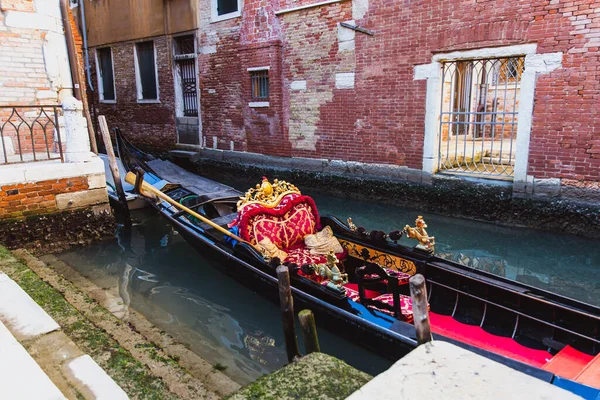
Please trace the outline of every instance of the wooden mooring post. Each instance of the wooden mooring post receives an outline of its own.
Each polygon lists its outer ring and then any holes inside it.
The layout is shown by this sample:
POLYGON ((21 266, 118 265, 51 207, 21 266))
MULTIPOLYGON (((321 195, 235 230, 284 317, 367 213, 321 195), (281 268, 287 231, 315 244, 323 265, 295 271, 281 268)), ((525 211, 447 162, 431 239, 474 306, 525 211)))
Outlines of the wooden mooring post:
POLYGON ((298 315, 307 354, 315 352, 320 352, 320 348, 316 326, 314 315, 311 310, 307 309, 300 311, 298 315))
POLYGON ((110 168, 113 178, 119 201, 122 205, 126 223, 130 223, 131 219, 124 190, 122 184, 118 167, 108 127, 105 117, 102 115, 98 117, 99 126, 109 161, 110 168))
POLYGON ((281 265, 277 267, 276 271, 279 283, 279 294, 282 316, 286 350, 289 362, 292 362, 295 358, 300 356, 296 335, 294 319, 293 297, 292 297, 289 273, 288 266, 281 265))
POLYGON ((416 274, 410 278, 409 283, 412 305, 414 321, 414 325, 416 330, 416 335, 418 344, 422 344, 432 340, 427 297, 427 291, 425 283, 425 278, 420 274, 416 274))

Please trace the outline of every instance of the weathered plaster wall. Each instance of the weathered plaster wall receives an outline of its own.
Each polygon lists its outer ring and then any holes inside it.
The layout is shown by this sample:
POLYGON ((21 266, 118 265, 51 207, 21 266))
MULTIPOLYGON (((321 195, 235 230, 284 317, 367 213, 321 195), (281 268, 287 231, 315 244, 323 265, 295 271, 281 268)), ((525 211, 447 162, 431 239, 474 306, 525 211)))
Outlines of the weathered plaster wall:
POLYGON ((72 85, 64 34, 58 0, 1 0, 0 5, 0 105, 17 104, 57 104, 61 98, 71 93, 72 85))
POLYGON ((86 13, 86 21, 89 29, 88 44, 93 47, 107 44, 194 30, 197 26, 197 0, 105 0, 101 1, 89 0, 79 0, 85 1, 86 13))

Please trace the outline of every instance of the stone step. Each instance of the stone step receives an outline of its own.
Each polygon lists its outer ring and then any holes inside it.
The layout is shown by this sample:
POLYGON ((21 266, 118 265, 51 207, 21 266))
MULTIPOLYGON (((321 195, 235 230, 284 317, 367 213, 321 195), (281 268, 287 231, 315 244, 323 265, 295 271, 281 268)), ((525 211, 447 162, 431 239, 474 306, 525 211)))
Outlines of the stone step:
POLYGON ((74 399, 78 398, 115 400, 128 399, 127 395, 90 356, 86 355, 61 331, 59 326, 20 286, 5 274, 0 273, 0 399, 74 399))
POLYGON ((16 400, 24 399, 51 400, 66 399, 66 398, 25 349, 15 338, 2 322, 0 322, 0 398, 16 400))

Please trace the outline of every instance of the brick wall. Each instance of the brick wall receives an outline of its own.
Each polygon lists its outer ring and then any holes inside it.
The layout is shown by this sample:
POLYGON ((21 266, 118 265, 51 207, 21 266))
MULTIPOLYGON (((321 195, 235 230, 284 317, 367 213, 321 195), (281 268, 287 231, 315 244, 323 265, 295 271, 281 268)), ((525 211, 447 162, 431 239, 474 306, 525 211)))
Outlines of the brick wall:
MULTIPOLYGON (((324 158, 403 165, 417 169, 422 168, 426 82, 413 80, 415 65, 430 63, 435 52, 530 43, 538 43, 538 53, 564 52, 563 67, 537 79, 528 173, 539 178, 562 178, 597 181, 600 174, 600 142, 597 137, 599 93, 600 2, 591 0, 557 3, 549 1, 480 1, 476 3, 453 0, 421 3, 369 0, 367 12, 356 23, 375 32, 374 36, 356 33, 352 46, 342 48, 337 23, 353 19, 351 1, 277 15, 272 29, 259 27, 268 17, 257 16, 254 7, 263 4, 258 0, 246 3, 243 18, 237 20, 242 34, 220 35, 215 53, 204 56, 207 67, 199 72, 204 86, 202 93, 203 129, 205 137, 218 137, 219 148, 228 149, 230 140, 236 141, 236 149, 273 154, 324 158), (282 109, 273 111, 283 120, 258 119, 256 114, 247 110, 245 62, 239 60, 240 44, 260 43, 273 38, 273 31, 282 43, 282 109), (336 73, 355 72, 355 88, 336 88, 336 73), (228 89, 206 94, 207 87, 228 89), (230 111, 245 118, 228 117, 230 111)), ((308 1, 282 1, 279 10, 315 3, 308 1)))
POLYGON ((24 104, 57 103, 58 94, 51 81, 46 69, 43 48, 46 43, 47 32, 43 30, 12 27, 8 27, 5 22, 8 12, 16 10, 33 14, 36 10, 32 1, 15 0, 10 2, 1 1, 0 11, 0 105, 17 104, 24 104))
MULTIPOLYGON (((242 17, 216 22, 210 20, 211 0, 199 0, 198 57, 202 131, 206 146, 229 150, 249 151, 275 155, 312 157, 398 165, 420 170, 423 162, 426 81, 414 79, 414 66, 430 63, 435 53, 536 42, 538 53, 563 52, 562 67, 537 78, 528 173, 538 178, 558 178, 597 183, 600 173, 600 141, 597 130, 600 125, 600 0, 557 1, 548 0, 478 1, 441 0, 433 2, 420 2, 377 0, 353 0, 284 13, 278 11, 316 3, 312 0, 246 0, 242 17), (271 95, 269 108, 250 108, 250 75, 246 68, 269 65, 271 95), (371 36, 339 27, 339 22, 351 21, 376 33, 371 36)), ((135 102, 135 82, 131 44, 114 45, 118 105, 99 105, 99 112, 107 115, 112 126, 118 123, 133 134, 146 136, 141 143, 164 148, 172 147, 175 140, 173 105, 167 93, 173 90, 169 48, 164 37, 158 39, 163 59, 159 68, 161 105, 140 105, 135 102)))
POLYGON ((105 115, 110 128, 119 127, 132 142, 144 149, 151 150, 164 150, 173 148, 176 142, 175 111, 171 42, 169 38, 165 36, 146 39, 154 41, 156 50, 159 93, 159 102, 153 103, 139 103, 137 97, 136 78, 134 60, 134 42, 125 42, 111 45, 113 54, 114 74, 116 93, 116 104, 104 103, 99 102, 94 49, 90 49, 90 56, 92 79, 94 86, 94 101, 89 101, 96 110, 96 115, 105 115))

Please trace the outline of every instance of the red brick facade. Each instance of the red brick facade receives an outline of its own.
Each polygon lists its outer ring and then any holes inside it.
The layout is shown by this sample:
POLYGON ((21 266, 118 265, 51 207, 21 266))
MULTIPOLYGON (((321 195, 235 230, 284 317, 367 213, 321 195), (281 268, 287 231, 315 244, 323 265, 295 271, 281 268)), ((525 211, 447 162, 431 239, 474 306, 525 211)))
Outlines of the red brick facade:
POLYGON ((119 127, 126 134, 130 135, 139 146, 148 149, 162 150, 173 148, 176 142, 175 119, 174 86, 172 68, 172 61, 171 40, 164 36, 147 39, 154 41, 156 52, 156 64, 158 76, 159 96, 159 102, 138 102, 137 97, 136 77, 134 61, 134 50, 135 42, 128 42, 111 45, 114 67, 114 75, 116 94, 116 104, 99 102, 94 49, 90 53, 92 79, 94 86, 94 101, 89 101, 96 109, 97 115, 105 115, 109 128, 119 127))
MULTIPOLYGON (((414 80, 414 66, 429 64, 436 53, 532 43, 537 44, 537 54, 562 52, 562 65, 552 72, 537 76, 527 174, 537 178, 556 178, 597 183, 600 173, 600 0, 555 1, 545 0, 482 1, 442 0, 427 2, 376 0, 343 1, 294 11, 288 9, 319 3, 315 0, 290 1, 246 0, 241 17, 218 22, 210 22, 211 0, 199 0, 198 55, 200 100, 202 131, 206 146, 229 150, 256 152, 271 155, 311 157, 397 165, 422 170, 426 103, 426 80, 414 80), (250 68, 269 66, 270 95, 268 108, 251 107, 250 68), (350 31, 337 24, 353 20, 356 25, 374 31, 373 36, 357 32, 349 39, 350 31), (352 78, 354 83, 344 85, 339 82, 352 78)), ((159 57, 160 105, 136 104, 132 43, 113 45, 117 86, 117 105, 99 105, 100 113, 106 114, 111 125, 127 126, 131 134, 145 137, 141 142, 164 148, 174 146, 173 77, 168 39, 155 38, 159 57)))
POLYGON ((81 191, 88 190, 88 177, 75 177, 56 180, 42 181, 31 183, 24 183, 7 185, 0 187, 0 219, 8 219, 18 218, 26 216, 44 214, 58 211, 56 200, 56 195, 67 193, 73 193, 81 191))

